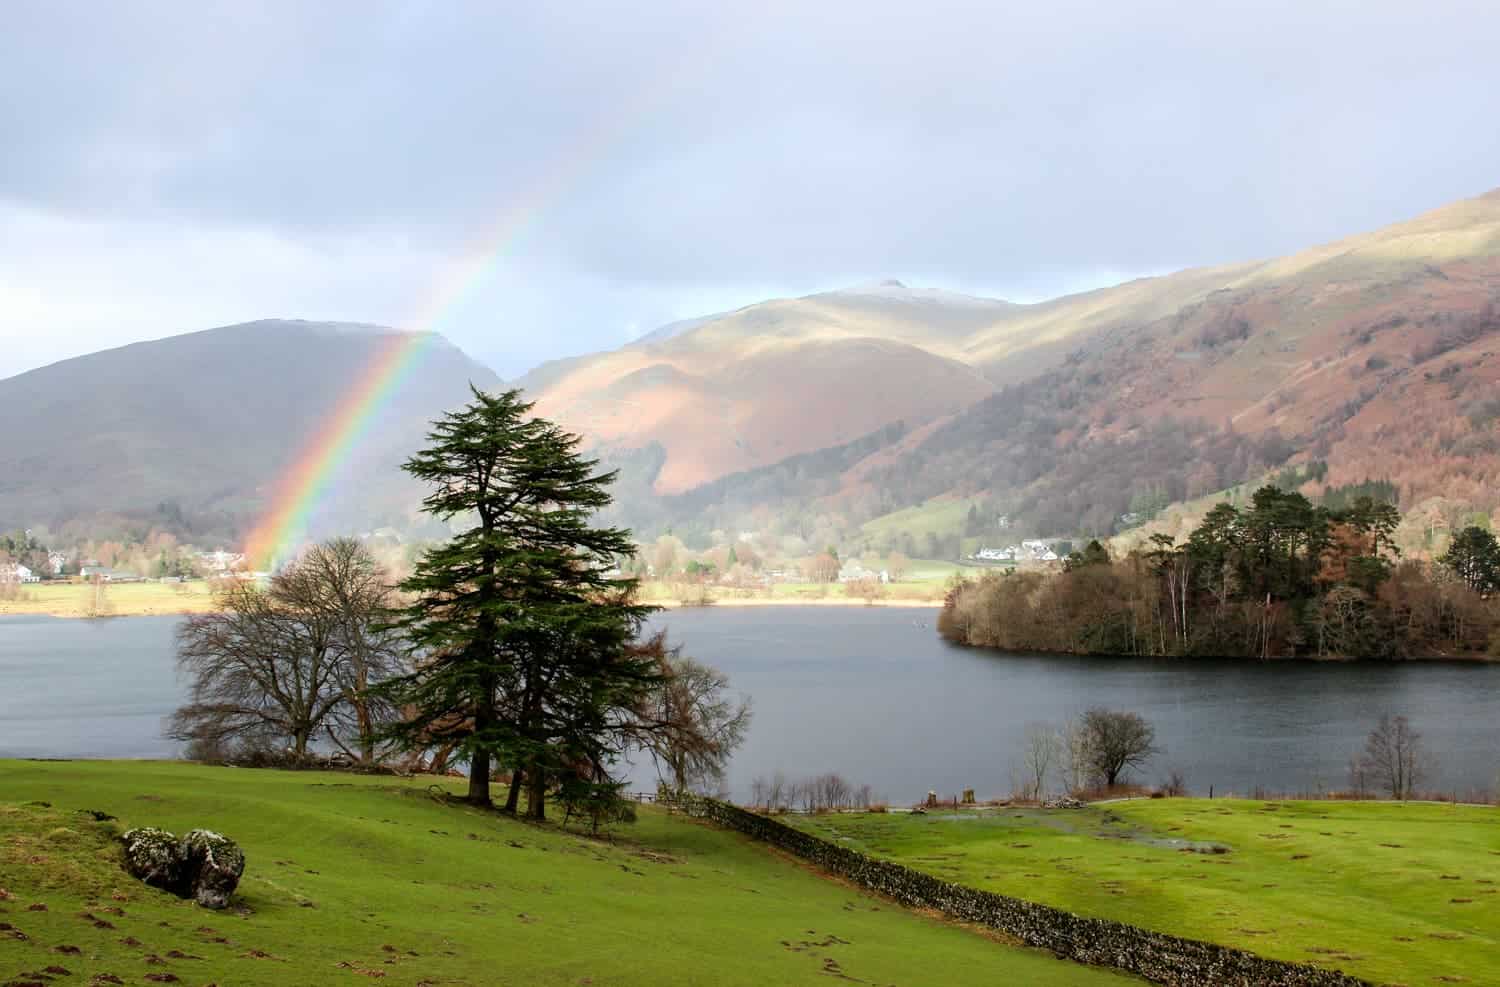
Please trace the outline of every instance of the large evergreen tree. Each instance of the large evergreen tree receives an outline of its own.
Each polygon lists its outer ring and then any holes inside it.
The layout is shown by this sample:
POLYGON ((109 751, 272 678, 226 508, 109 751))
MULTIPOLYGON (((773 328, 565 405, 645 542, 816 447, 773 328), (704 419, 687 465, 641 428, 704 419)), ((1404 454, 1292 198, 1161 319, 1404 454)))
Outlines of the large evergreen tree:
POLYGON ((1500 591, 1500 544, 1491 532, 1476 526, 1469 526, 1454 537, 1448 550, 1440 561, 1449 568, 1471 589, 1478 593, 1485 594, 1500 591))
POLYGON ((428 446, 405 463, 405 470, 432 486, 424 509, 452 526, 466 525, 447 542, 427 552, 401 587, 412 599, 396 623, 409 635, 416 671, 389 684, 390 693, 408 712, 395 735, 411 747, 450 743, 470 765, 468 801, 491 806, 490 776, 497 766, 513 775, 506 809, 516 811, 524 777, 530 816, 542 819, 549 783, 587 784, 609 789, 608 767, 621 748, 614 733, 620 719, 658 679, 653 662, 629 648, 651 608, 634 603, 635 580, 616 575, 616 562, 634 549, 625 530, 592 526, 593 515, 612 501, 608 489, 615 476, 578 454, 579 438, 530 413, 518 390, 491 396, 474 389, 472 403, 435 421, 428 446))

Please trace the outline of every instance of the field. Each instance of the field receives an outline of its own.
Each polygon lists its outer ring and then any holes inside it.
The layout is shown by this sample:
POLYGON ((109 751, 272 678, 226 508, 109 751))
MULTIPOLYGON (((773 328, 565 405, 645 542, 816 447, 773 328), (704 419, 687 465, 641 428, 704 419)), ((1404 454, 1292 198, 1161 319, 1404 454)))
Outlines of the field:
MULTIPOLYGON (((203 612, 212 609, 212 595, 206 582, 200 580, 177 584, 149 582, 110 584, 103 589, 104 616, 136 616, 203 612)), ((64 617, 85 617, 93 598, 93 588, 82 584, 49 582, 21 586, 19 600, 0 600, 0 614, 40 614, 64 617)))
POLYGON ((1104 971, 1069 964, 921 915, 831 882, 743 837, 647 807, 612 843, 438 802, 421 782, 317 772, 293 773, 157 762, 0 762, 0 981, 55 965, 71 971, 70 984, 109 973, 125 983, 166 982, 266 985, 359 984, 378 977, 386 984, 822 984, 836 978, 883 984, 1005 983, 1063 986, 1134 982, 1104 971), (200 825, 239 840, 249 861, 233 909, 212 913, 137 883, 121 872, 111 834, 131 825, 158 825, 179 833, 200 825), (79 810, 98 810, 120 818, 100 823, 79 810))
POLYGON ((1114 803, 1077 810, 1002 809, 905 815, 856 814, 790 818, 794 823, 846 845, 956 882, 1172 933, 1241 947, 1264 955, 1334 967, 1381 983, 1500 982, 1500 809, 1429 804, 1163 799, 1114 803))
POLYGON ((957 498, 941 497, 931 499, 920 505, 906 508, 867 521, 860 527, 863 533, 872 538, 892 538, 904 531, 919 535, 931 532, 937 535, 962 534, 970 506, 976 502, 976 498, 957 498))

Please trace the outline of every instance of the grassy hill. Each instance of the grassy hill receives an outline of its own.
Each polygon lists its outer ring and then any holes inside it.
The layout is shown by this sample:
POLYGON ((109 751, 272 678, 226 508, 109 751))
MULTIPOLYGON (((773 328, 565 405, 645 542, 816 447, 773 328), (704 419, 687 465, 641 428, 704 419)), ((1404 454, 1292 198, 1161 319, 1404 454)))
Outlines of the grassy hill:
POLYGON ((611 843, 440 803, 429 796, 426 783, 325 773, 291 773, 146 762, 0 762, 0 978, 60 965, 79 983, 106 974, 137 984, 169 973, 171 982, 276 985, 381 982, 400 985, 815 984, 837 979, 900 985, 976 982, 1063 985, 1126 983, 1121 976, 1070 964, 908 911, 827 880, 741 837, 648 808, 611 843), (233 909, 215 914, 141 885, 121 872, 111 834, 123 826, 151 824, 179 832, 201 825, 239 840, 249 861, 233 909), (95 823, 83 808, 117 815, 118 822, 95 823))
POLYGON ((794 819, 817 834, 956 882, 1175 934, 1232 945, 1272 957, 1326 966, 1382 983, 1500 983, 1500 809, 1427 804, 1165 799, 1096 805, 1082 810, 1009 809, 921 815, 836 815, 794 819))

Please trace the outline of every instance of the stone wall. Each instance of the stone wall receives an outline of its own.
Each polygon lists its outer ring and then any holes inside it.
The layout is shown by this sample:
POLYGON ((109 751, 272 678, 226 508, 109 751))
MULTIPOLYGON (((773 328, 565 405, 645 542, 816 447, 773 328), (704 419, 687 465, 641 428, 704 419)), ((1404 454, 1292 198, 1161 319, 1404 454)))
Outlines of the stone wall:
POLYGON ((833 874, 908 906, 935 909, 953 918, 989 927, 1073 961, 1126 970, 1153 982, 1184 987, 1250 987, 1257 984, 1278 987, 1368 987, 1367 981, 1313 966, 1269 959, 1241 950, 1163 934, 1104 919, 1086 918, 1055 908, 949 882, 899 864, 878 860, 832 843, 773 819, 714 799, 685 795, 673 802, 677 809, 689 815, 705 818, 796 855, 833 874))

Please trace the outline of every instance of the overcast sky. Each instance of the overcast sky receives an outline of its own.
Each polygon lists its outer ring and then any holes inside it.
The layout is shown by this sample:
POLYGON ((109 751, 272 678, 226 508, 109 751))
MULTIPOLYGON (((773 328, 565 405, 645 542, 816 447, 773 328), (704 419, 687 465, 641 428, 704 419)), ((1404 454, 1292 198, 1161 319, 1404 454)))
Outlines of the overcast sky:
POLYGON ((615 346, 668 320, 880 277, 1026 301, 1179 267, 1267 256, 1381 225, 1500 185, 1500 8, 1491 0, 1307 0, 893 4, 869 0, 649 3, 128 2, 0 0, 0 378, 105 346, 268 316, 355 320, 438 330, 507 377, 549 358, 615 346))

